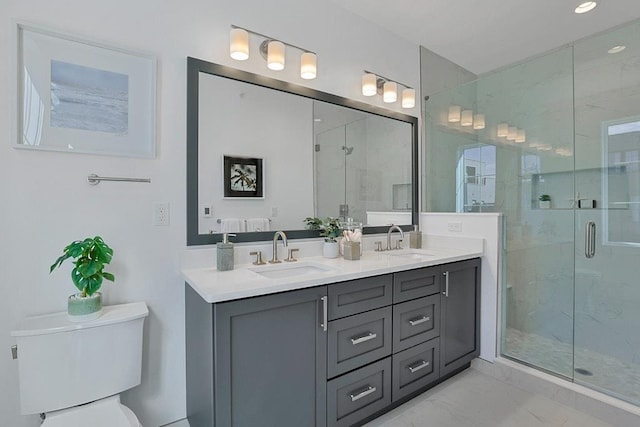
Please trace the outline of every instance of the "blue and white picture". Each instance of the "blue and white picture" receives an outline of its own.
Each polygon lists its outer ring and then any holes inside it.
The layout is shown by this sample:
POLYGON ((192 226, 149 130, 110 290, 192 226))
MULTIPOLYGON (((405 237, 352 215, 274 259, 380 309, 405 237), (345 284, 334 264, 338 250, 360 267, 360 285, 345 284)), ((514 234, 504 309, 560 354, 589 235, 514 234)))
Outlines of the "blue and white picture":
POLYGON ((129 117, 128 107, 129 93, 129 75, 69 63, 55 60, 51 60, 51 106, 50 123, 52 127, 77 129, 123 135, 127 134, 129 117))

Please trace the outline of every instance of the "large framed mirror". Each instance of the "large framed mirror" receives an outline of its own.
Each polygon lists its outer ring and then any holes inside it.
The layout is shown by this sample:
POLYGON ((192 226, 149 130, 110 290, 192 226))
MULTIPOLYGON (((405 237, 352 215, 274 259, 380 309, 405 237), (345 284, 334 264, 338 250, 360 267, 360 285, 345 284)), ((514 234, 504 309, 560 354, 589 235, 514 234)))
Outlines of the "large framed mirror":
POLYGON ((235 242, 265 241, 271 239, 275 230, 284 230, 290 239, 317 237, 319 232, 303 228, 305 217, 337 217, 363 223, 365 234, 386 232, 392 222, 407 230, 418 223, 418 139, 417 118, 323 92, 194 58, 188 58, 187 99, 187 245, 213 244, 221 241, 223 232, 235 232, 235 242))

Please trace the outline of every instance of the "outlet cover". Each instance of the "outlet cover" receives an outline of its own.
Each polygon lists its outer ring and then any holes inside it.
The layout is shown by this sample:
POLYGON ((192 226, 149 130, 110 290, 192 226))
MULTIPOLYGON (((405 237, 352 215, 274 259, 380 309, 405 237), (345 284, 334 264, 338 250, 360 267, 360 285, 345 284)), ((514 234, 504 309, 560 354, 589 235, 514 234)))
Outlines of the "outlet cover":
POLYGON ((458 221, 451 221, 453 222, 448 222, 448 231, 453 232, 462 232, 462 222, 458 221))
POLYGON ((154 203, 153 208, 153 226, 167 226, 170 224, 169 207, 169 203, 154 203))

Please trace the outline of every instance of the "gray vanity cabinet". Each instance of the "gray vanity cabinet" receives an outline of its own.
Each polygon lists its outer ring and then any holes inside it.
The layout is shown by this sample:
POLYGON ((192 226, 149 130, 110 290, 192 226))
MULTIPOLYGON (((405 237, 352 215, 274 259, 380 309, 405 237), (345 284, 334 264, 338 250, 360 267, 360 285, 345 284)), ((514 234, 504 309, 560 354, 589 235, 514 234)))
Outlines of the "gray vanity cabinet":
POLYGON ((215 304, 206 303, 190 286, 186 286, 186 347, 187 381, 187 411, 191 427, 231 426, 236 427, 272 426, 284 427, 325 426, 326 420, 327 338, 322 326, 323 316, 323 297, 327 295, 327 287, 323 286, 215 304))
POLYGON ((480 258, 442 265, 441 270, 442 274, 440 338, 440 376, 443 377, 463 367, 479 355, 480 345, 479 336, 480 314, 480 258))

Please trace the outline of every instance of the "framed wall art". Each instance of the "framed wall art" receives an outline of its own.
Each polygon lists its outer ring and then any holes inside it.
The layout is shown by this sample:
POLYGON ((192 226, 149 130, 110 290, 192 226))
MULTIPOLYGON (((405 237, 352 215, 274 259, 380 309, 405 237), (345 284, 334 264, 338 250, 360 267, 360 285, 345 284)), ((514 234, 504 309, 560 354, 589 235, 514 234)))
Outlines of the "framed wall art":
POLYGON ((264 182, 263 159, 257 158, 242 157, 223 155, 223 170, 224 198, 264 198, 264 182))
POLYGON ((15 147, 21 148, 148 158, 155 158, 156 60, 153 56, 133 52, 17 23, 17 131, 15 147))

